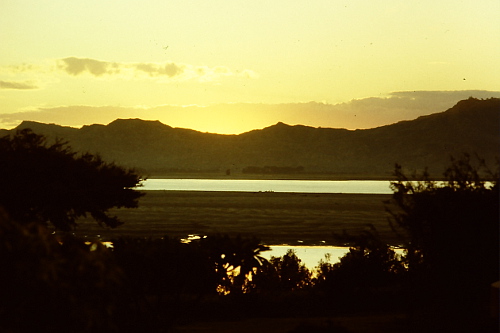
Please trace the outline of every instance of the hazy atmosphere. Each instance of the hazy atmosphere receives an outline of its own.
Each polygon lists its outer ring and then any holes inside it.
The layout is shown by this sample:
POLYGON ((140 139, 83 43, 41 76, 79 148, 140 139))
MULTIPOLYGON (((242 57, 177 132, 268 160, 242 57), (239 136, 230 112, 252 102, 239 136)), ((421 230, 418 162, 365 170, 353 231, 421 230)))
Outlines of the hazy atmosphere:
POLYGON ((254 333, 443 333, 497 333, 499 324, 500 98, 500 1, 398 0, 223 1, 179 0, 0 0, 0 328, 0 332, 150 333, 223 332, 254 333))
POLYGON ((106 124, 117 118, 137 118, 161 121, 171 126, 218 133, 239 133, 271 125, 279 121, 318 127, 369 128, 445 110, 460 100, 471 96, 479 98, 500 97, 499 45, 500 25, 496 16, 500 9, 499 1, 437 1, 403 2, 386 0, 370 1, 247 2, 239 1, 26 1, 2 1, 0 8, 0 37, 3 43, 0 58, 0 128, 13 128, 25 119, 77 127, 94 123, 106 124))

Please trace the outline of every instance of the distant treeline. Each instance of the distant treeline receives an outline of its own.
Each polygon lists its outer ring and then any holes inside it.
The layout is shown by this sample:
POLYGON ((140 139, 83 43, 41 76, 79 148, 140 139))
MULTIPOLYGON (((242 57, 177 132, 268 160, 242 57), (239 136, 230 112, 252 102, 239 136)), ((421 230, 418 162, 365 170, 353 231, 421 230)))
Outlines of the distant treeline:
POLYGON ((304 172, 304 168, 303 166, 293 167, 289 167, 267 166, 262 167, 254 166, 249 166, 242 169, 242 173, 247 174, 297 174, 302 173, 304 172))
POLYGON ((220 173, 221 171, 220 169, 216 168, 163 168, 159 167, 161 168, 152 168, 147 170, 145 169, 139 169, 139 171, 143 173, 147 173, 149 172, 153 174, 175 173, 184 173, 188 174, 189 173, 193 174, 206 173, 220 173))

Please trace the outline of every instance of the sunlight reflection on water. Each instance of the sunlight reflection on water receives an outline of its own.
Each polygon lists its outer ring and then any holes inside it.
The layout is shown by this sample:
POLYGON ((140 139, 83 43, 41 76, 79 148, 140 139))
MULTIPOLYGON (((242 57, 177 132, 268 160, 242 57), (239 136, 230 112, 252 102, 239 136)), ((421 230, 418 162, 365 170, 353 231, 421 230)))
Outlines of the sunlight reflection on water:
MULTIPOLYGON (((300 246, 278 245, 270 246, 271 250, 269 251, 262 252, 261 256, 269 260, 272 256, 277 257, 281 257, 286 254, 289 249, 294 250, 296 255, 309 270, 312 270, 319 265, 320 260, 327 261, 325 256, 329 254, 329 258, 328 262, 332 264, 338 263, 345 254, 349 252, 349 247, 333 246, 300 246)), ((398 248, 393 250, 399 255, 402 254, 404 250, 398 248)))
POLYGON ((296 255, 307 268, 311 270, 318 266, 320 260, 326 261, 325 256, 329 253, 329 262, 333 264, 339 262, 339 259, 345 255, 349 251, 349 247, 331 246, 301 246, 279 245, 271 246, 271 251, 262 252, 262 256, 267 259, 271 259, 271 256, 277 257, 281 257, 286 254, 289 249, 294 250, 296 255))
MULTIPOLYGON (((271 245, 269 251, 260 252, 262 257, 268 260, 272 257, 282 257, 290 250, 294 251, 296 255, 309 270, 313 270, 318 266, 320 261, 322 260, 331 264, 338 263, 345 254, 349 252, 349 247, 339 246, 308 246, 286 245, 271 245)), ((202 238, 206 238, 208 236, 191 235, 184 239, 180 239, 182 243, 189 243, 194 240, 198 240, 202 238)), ((106 241, 101 243, 108 248, 113 248, 113 243, 109 241, 106 241)), ((399 248, 394 249, 397 254, 401 255, 404 250, 399 248)), ((90 242, 85 242, 89 245, 93 244, 90 242)))
POLYGON ((143 186, 138 189, 143 190, 166 190, 189 191, 224 191, 247 192, 277 192, 300 193, 354 193, 377 194, 388 194, 392 193, 389 181, 371 180, 345 180, 341 181, 321 180, 258 180, 236 179, 149 179, 143 182, 143 186))

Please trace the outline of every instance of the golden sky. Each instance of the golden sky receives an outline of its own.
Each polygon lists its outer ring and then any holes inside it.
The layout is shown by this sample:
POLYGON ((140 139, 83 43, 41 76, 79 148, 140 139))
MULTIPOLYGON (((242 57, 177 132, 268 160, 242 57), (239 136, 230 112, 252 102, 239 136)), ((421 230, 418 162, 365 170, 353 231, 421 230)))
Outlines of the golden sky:
POLYGON ((109 122, 117 118, 157 119, 168 125, 218 133, 237 133, 270 125, 279 121, 323 127, 367 128, 443 110, 472 95, 482 98, 500 96, 500 19, 500 0, 467 1, 447 0, 432 1, 366 0, 250 1, 136 0, 0 0, 0 129, 15 126, 22 120, 34 120, 78 127, 85 124, 109 122))

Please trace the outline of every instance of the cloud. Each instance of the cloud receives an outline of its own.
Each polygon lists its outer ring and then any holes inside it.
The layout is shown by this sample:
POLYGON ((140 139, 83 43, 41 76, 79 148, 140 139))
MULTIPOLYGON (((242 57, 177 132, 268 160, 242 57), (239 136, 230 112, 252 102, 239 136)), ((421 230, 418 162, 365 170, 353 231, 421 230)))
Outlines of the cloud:
POLYGON ((240 71, 238 74, 238 76, 250 79, 257 79, 259 76, 260 75, 256 72, 251 70, 245 69, 247 70, 240 71))
POLYGON ((162 76, 173 77, 180 75, 185 72, 187 66, 183 65, 179 65, 174 63, 159 64, 147 63, 141 63, 133 65, 136 71, 141 71, 147 74, 151 77, 158 77, 162 76))
MULTIPOLYGON (((160 63, 154 62, 113 62, 87 58, 72 57, 62 58, 63 59, 47 60, 38 64, 23 64, 0 67, 0 74, 9 76, 16 75, 21 75, 25 76, 34 74, 42 77, 42 81, 49 81, 55 78, 50 74, 61 73, 74 77, 87 76, 103 79, 114 80, 114 79, 135 80, 154 80, 158 82, 176 82, 195 81, 203 83, 210 82, 218 82, 225 78, 256 79, 260 76, 254 71, 249 69, 237 70, 233 70, 225 66, 214 66, 194 65, 169 61, 160 63)), ((27 81, 23 82, 1 81, 0 89, 35 89, 40 88, 35 85, 27 81)))
POLYGON ((470 97, 484 99, 493 97, 498 98, 500 97, 500 91, 474 90, 462 90, 460 91, 399 91, 390 93, 387 102, 395 106, 401 107, 405 106, 409 109, 413 108, 420 109, 425 109, 444 110, 452 106, 460 100, 466 99, 470 97))
POLYGON ((342 115, 344 122, 350 125, 345 128, 368 128, 381 126, 404 120, 412 120, 421 116, 444 111, 452 107, 459 101, 470 97, 481 98, 489 98, 493 97, 500 98, 500 92, 496 91, 474 90, 465 90, 463 91, 401 91, 389 93, 387 97, 371 97, 359 99, 355 99, 345 103, 333 105, 333 108, 337 114, 342 115))
POLYGON ((101 124, 108 123, 118 118, 141 118, 148 119, 148 115, 140 108, 134 108, 107 106, 97 106, 75 105, 73 106, 43 107, 34 107, 22 111, 11 113, 6 113, 0 114, 0 128, 11 128, 16 126, 25 120, 35 121, 45 123, 54 123, 59 125, 79 127, 83 125, 87 125, 96 123, 101 124))
POLYGON ((470 97, 481 98, 500 97, 500 91, 465 90, 467 91, 407 91, 393 92, 384 97, 370 97, 339 104, 332 104, 312 102, 307 103, 267 104, 244 103, 211 105, 203 107, 194 105, 186 107, 168 105, 144 107, 82 106, 70 106, 34 108, 20 112, 0 114, 0 127, 9 128, 16 126, 23 120, 29 120, 77 127, 94 123, 106 124, 118 118, 139 118, 147 120, 158 120, 170 126, 189 128, 200 131, 224 133, 240 133, 274 124, 280 121, 292 125, 299 124, 316 127, 342 128, 353 129, 372 128, 390 124, 405 120, 411 120, 426 115, 447 110, 459 101, 470 97))
POLYGON ((119 65, 116 63, 101 61, 93 59, 85 58, 68 57, 60 60, 59 63, 59 68, 71 75, 76 76, 86 72, 90 73, 94 76, 99 77, 105 74, 113 74, 117 73, 119 65))
POLYGON ((33 64, 29 64, 23 63, 24 64, 17 65, 13 65, 1 68, 0 69, 7 72, 12 73, 22 73, 27 72, 40 71, 41 67, 37 65, 33 64))
POLYGON ((179 81, 196 80, 203 82, 215 81, 223 77, 227 77, 231 76, 252 79, 259 77, 256 72, 247 69, 240 72, 235 72, 224 66, 217 66, 213 67, 205 66, 196 66, 187 64, 171 62, 159 63, 126 63, 110 62, 87 58, 68 57, 63 59, 58 60, 58 69, 70 75, 75 76, 86 74, 96 77, 125 78, 147 78, 170 79, 179 81))
POLYGON ((27 81, 23 82, 5 81, 0 81, 0 89, 24 90, 30 90, 37 89, 40 88, 31 82, 27 81))

